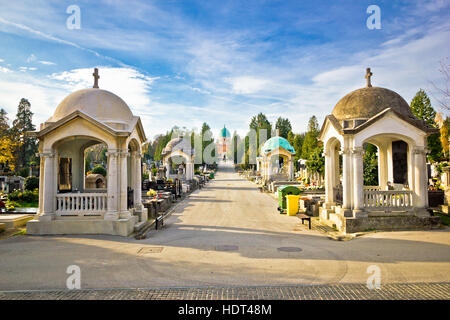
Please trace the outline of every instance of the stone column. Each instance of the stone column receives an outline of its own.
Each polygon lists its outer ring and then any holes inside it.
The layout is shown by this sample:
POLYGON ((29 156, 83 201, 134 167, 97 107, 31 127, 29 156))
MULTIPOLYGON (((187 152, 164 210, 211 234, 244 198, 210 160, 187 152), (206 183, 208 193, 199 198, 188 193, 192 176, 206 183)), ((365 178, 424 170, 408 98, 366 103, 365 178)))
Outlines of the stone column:
POLYGON ((170 178, 171 168, 170 162, 170 158, 167 158, 165 165, 166 169, 166 179, 169 179, 170 178))
POLYGON ((190 161, 186 163, 186 180, 192 180, 194 175, 194 163, 193 165, 192 161, 190 161))
POLYGON ((39 192, 39 202, 38 215, 39 215, 44 212, 43 203, 44 205, 44 170, 45 162, 44 157, 41 156, 41 153, 36 153, 36 157, 39 157, 40 159, 39 181, 39 187, 40 185, 39 192))
POLYGON ((290 181, 294 180, 294 172, 293 161, 295 161, 291 158, 290 160, 289 158, 289 179, 290 181))
POLYGON ((118 185, 119 181, 118 176, 119 172, 118 167, 118 159, 119 153, 116 151, 108 151, 106 154, 108 158, 107 179, 107 211, 104 217, 105 220, 116 220, 119 218, 118 209, 120 198, 118 190, 118 185))
POLYGON ((134 168, 135 172, 134 187, 134 205, 136 212, 142 212, 142 166, 141 162, 142 156, 140 153, 136 152, 134 156, 134 168))
POLYGON ((128 211, 127 204, 128 192, 127 194, 128 180, 128 167, 127 163, 129 154, 127 151, 121 150, 119 154, 120 162, 120 168, 119 172, 120 178, 119 188, 120 192, 120 196, 119 219, 127 219, 131 217, 131 213, 128 211))
POLYGON ((325 202, 328 208, 334 202, 333 189, 333 175, 335 174, 333 170, 333 165, 331 156, 329 150, 324 151, 325 163, 325 202))
POLYGON ((55 154, 51 152, 45 152, 40 154, 41 160, 41 164, 43 159, 44 169, 44 176, 43 193, 42 198, 43 202, 42 206, 43 210, 39 218, 40 221, 50 221, 54 219, 55 214, 55 210, 54 206, 56 194, 55 175, 55 154))
POLYGON ((428 200, 427 181, 426 158, 426 154, 427 150, 423 147, 417 147, 413 149, 414 159, 414 171, 415 187, 414 185, 415 201, 414 206, 417 208, 424 208, 428 207, 428 200))
POLYGON ((350 149, 346 148, 344 148, 342 152, 343 158, 343 201, 342 208, 345 210, 350 210, 352 206, 351 200, 352 196, 351 192, 352 192, 352 183, 351 179, 352 175, 351 169, 352 171, 351 156, 350 149))
POLYGON ((378 149, 378 184, 381 188, 381 190, 387 190, 388 175, 388 171, 387 146, 384 144, 379 144, 378 149))
POLYGON ((364 207, 364 190, 363 185, 364 187, 363 166, 363 147, 356 147, 352 149, 353 167, 353 213, 354 217, 359 217, 363 213, 364 207))

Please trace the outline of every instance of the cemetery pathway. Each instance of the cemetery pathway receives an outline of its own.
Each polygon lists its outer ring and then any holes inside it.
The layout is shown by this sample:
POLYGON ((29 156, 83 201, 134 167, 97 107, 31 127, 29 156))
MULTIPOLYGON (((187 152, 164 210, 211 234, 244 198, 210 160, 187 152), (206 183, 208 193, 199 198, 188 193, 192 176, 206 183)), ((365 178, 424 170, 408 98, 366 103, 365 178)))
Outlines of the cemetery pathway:
POLYGON ((254 184, 240 178, 231 167, 223 166, 216 175, 216 179, 178 204, 165 222, 165 228, 155 231, 145 240, 108 236, 19 236, 0 241, 0 291, 40 289, 65 289, 68 275, 66 271, 71 264, 81 267, 81 288, 147 288, 285 286, 337 284, 352 283, 365 285, 368 278, 367 267, 374 265, 381 271, 381 283, 411 283, 450 282, 450 229, 429 231, 389 232, 373 233, 351 241, 334 241, 320 233, 303 226, 298 218, 280 215, 276 209, 277 203, 273 196, 259 192, 254 184))

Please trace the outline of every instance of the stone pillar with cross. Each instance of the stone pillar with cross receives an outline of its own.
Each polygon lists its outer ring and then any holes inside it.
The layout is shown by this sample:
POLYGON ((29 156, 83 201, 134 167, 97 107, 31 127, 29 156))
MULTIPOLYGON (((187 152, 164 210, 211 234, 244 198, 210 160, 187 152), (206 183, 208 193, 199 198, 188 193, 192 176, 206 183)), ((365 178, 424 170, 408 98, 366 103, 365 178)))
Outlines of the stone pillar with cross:
POLYGON ((99 77, 100 78, 98 70, 98 68, 95 68, 94 71, 93 75, 94 77, 94 83, 93 88, 99 88, 98 81, 99 77))
POLYGON ((366 68, 366 73, 365 77, 367 81, 367 85, 365 86, 369 87, 372 87, 371 80, 371 76, 374 74, 371 72, 371 68, 366 68))

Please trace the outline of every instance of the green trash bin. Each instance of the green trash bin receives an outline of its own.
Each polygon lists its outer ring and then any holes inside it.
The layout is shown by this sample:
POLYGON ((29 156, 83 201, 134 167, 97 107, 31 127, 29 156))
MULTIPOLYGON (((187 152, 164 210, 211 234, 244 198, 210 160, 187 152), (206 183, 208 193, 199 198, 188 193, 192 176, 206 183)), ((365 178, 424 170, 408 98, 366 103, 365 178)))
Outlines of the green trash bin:
POLYGON ((277 192, 278 190, 278 195, 279 205, 278 209, 281 213, 285 213, 286 209, 287 209, 286 196, 289 195, 298 195, 302 192, 298 188, 293 186, 287 185, 283 185, 278 187, 277 192))

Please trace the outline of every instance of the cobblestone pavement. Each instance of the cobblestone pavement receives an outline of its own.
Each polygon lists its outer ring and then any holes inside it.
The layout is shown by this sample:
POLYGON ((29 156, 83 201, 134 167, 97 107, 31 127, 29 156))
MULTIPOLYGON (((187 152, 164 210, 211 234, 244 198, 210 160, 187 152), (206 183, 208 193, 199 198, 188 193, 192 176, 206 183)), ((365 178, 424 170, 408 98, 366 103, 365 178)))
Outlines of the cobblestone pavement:
POLYGON ((22 291, 0 291, 0 300, 112 300, 230 300, 263 300, 267 299, 280 300, 398 300, 450 300, 450 283, 415 283, 413 284, 387 284, 378 289, 369 290, 365 284, 346 284, 303 286, 277 286, 255 287, 205 287, 177 288, 145 289, 93 289, 71 290, 22 291))

